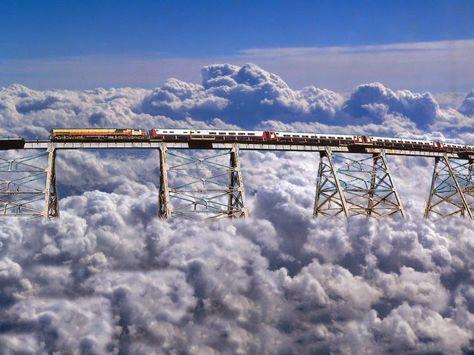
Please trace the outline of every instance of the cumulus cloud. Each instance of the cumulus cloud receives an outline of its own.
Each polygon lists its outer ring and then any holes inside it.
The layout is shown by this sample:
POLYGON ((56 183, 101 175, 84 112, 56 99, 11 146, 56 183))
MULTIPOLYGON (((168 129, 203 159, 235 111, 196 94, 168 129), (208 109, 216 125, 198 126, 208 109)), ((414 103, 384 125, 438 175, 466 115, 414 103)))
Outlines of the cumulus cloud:
POLYGON ((408 90, 403 90, 395 92, 385 87, 380 83, 372 83, 358 86, 351 95, 351 97, 345 102, 343 110, 350 115, 356 117, 360 117, 379 118, 383 117, 388 113, 397 113, 402 115, 411 119, 420 126, 425 127, 436 119, 439 114, 439 105, 430 93, 413 93, 408 90))
POLYGON ((474 116, 474 90, 472 90, 465 98, 460 107, 459 108, 459 112, 468 116, 474 116))
MULTIPOLYGON (((389 157, 394 179, 407 211, 407 217, 378 220, 352 218, 348 221, 311 217, 318 157, 313 153, 241 152, 241 160, 251 218, 244 220, 223 220, 215 222, 175 218, 168 221, 157 220, 158 152, 116 152, 60 151, 57 163, 61 218, 53 221, 3 219, 0 224, 0 349, 2 353, 128 353, 132 354, 174 352, 210 354, 229 353, 376 353, 438 352, 457 354, 472 351, 474 292, 472 285, 472 223, 465 219, 452 219, 440 224, 422 220, 421 213, 431 179, 432 163, 429 159, 389 157)), ((255 66, 212 65, 203 68, 201 85, 173 80, 154 90, 124 88, 83 91, 36 91, 17 85, 0 90, 0 133, 46 138, 49 129, 56 126, 185 127, 235 127, 245 124, 268 129, 430 136, 434 134, 422 127, 434 127, 451 138, 469 137, 467 115, 453 109, 439 108, 431 95, 389 90, 380 84, 361 85, 345 102, 339 94, 313 87, 293 91, 282 79, 255 66), (247 113, 250 121, 232 119, 247 113), (425 114, 430 117, 426 122, 419 117, 425 114)))
POLYGON ((383 128, 386 121, 401 122, 410 122, 419 129, 446 130, 454 126, 458 131, 472 126, 469 116, 469 95, 458 111, 445 105, 442 109, 431 93, 418 93, 407 90, 392 91, 379 82, 357 86, 346 101, 339 93, 314 86, 305 87, 300 90, 293 89, 278 75, 268 72, 254 64, 247 64, 241 67, 228 64, 215 64, 204 67, 201 71, 202 80, 201 84, 184 82, 177 79, 170 79, 162 86, 152 90, 130 88, 85 90, 81 92, 61 90, 35 91, 20 85, 13 85, 0 90, 0 119, 2 123, 1 133, 21 133, 33 138, 46 136, 51 127, 74 127, 79 121, 83 125, 99 127, 110 126, 130 127, 173 126, 191 126, 202 125, 201 120, 215 126, 235 125, 250 128, 257 126, 263 121, 275 121, 287 123, 301 122, 325 124, 331 126, 359 126, 369 132, 383 128))
POLYGON ((201 71, 202 79, 202 85, 185 83, 176 79, 169 79, 164 86, 156 89, 143 100, 142 111, 154 115, 161 114, 180 118, 190 115, 194 117, 207 118, 211 115, 224 118, 228 121, 246 127, 254 125, 262 119, 269 118, 284 120, 294 120, 298 118, 318 117, 323 120, 333 117, 337 107, 342 103, 342 97, 334 92, 314 87, 307 87, 302 90, 293 90, 278 76, 268 72, 253 64, 247 64, 241 67, 227 64, 217 64, 204 67, 201 71))

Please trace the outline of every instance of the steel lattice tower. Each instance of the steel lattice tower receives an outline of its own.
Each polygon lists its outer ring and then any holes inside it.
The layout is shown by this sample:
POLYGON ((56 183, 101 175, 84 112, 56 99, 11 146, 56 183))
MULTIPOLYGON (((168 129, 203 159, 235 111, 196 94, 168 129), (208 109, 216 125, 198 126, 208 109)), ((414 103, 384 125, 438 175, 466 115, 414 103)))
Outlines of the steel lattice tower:
POLYGON ((160 163, 159 214, 159 218, 167 218, 174 215, 204 214, 211 218, 233 217, 246 217, 248 213, 245 202, 245 195, 237 144, 233 145, 231 150, 198 157, 188 155, 178 154, 167 150, 164 144, 160 149, 160 163), (230 164, 224 164, 221 159, 230 155, 230 164), (173 165, 168 165, 168 156, 173 158, 173 165))
POLYGON ((355 215, 365 215, 371 217, 381 217, 400 213, 403 217, 404 213, 399 196, 394 186, 390 171, 385 156, 385 152, 377 153, 368 158, 356 159, 340 156, 341 164, 337 170, 331 150, 328 146, 325 152, 321 152, 314 209, 314 215, 338 215, 342 213, 346 216, 355 215))
POLYGON ((19 157, 9 158, 0 157, 0 216, 31 217, 40 217, 51 218, 59 216, 58 199, 55 168, 56 150, 51 143, 46 151, 19 157))
POLYGON ((425 209, 425 219, 433 215, 439 218, 449 217, 454 215, 463 216, 473 219, 474 195, 473 160, 462 161, 457 161, 451 160, 446 156, 435 158, 435 161, 430 192, 425 209))

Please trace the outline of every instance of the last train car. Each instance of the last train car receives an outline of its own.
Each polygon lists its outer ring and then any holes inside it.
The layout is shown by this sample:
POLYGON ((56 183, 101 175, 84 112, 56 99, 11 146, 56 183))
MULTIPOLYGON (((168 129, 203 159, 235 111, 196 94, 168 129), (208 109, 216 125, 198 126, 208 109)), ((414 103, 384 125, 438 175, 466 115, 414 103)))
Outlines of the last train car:
POLYGON ((17 149, 23 149, 25 145, 25 141, 23 138, 19 137, 0 137, 0 150, 17 149))
POLYGON ((54 141, 143 141, 149 139, 146 130, 138 129, 128 129, 106 128, 72 128, 70 129, 53 129, 51 132, 51 140, 54 141))

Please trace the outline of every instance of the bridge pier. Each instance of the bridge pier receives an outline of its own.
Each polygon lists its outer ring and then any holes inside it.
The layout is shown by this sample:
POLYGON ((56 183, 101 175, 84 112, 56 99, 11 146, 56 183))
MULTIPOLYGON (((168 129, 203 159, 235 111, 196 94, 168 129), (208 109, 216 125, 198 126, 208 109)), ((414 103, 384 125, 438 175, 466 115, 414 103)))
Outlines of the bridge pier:
POLYGON ((210 218, 230 217, 228 218, 245 217, 249 214, 246 206, 243 180, 241 172, 238 145, 234 144, 230 150, 216 154, 195 157, 188 155, 184 155, 169 151, 164 143, 159 149, 160 155, 159 218, 166 219, 173 215, 205 214, 210 218), (224 156, 230 156, 229 164, 223 163, 224 156), (168 166, 168 156, 173 157, 173 164, 168 166))
POLYGON ((426 203, 424 216, 427 218, 434 216, 441 218, 452 216, 466 216, 473 220, 474 199, 473 159, 463 160, 450 160, 445 153, 444 157, 435 157, 435 161, 430 192, 426 203))
POLYGON ((171 214, 170 197, 168 181, 167 151, 167 148, 165 144, 163 144, 159 147, 160 165, 160 178, 159 191, 158 218, 162 219, 170 218, 171 214))
POLYGON ((335 168, 332 151, 329 147, 326 147, 325 151, 320 153, 320 160, 318 172, 316 192, 313 214, 315 216, 322 215, 335 216, 342 213, 347 217, 349 216, 349 212, 345 198, 345 195, 340 183, 339 177, 335 168))
POLYGON ((325 152, 320 153, 320 160, 313 216, 324 215, 338 215, 343 214, 347 217, 351 215, 364 215, 370 217, 382 217, 399 213, 404 217, 404 210, 399 196, 394 186, 390 171, 383 150, 379 153, 373 154, 370 158, 355 159, 344 157, 339 157, 343 162, 337 170, 330 147, 327 147, 325 152))
POLYGON ((46 218, 50 218, 59 217, 58 194, 56 182, 56 150, 53 144, 51 142, 48 148, 48 164, 46 170, 46 175, 45 198, 45 206, 44 215, 46 218))
POLYGON ((53 145, 49 144, 47 150, 42 152, 19 157, 6 158, 0 157, 0 216, 27 217, 43 217, 48 219, 59 216, 58 195, 57 191, 55 167, 56 151, 53 145), (46 165, 43 163, 46 159, 46 165))

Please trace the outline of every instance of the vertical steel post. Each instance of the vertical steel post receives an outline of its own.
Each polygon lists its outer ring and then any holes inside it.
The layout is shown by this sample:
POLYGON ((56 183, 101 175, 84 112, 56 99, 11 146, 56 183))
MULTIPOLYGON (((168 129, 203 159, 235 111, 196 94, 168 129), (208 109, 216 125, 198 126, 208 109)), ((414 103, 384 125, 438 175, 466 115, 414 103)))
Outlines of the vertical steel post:
POLYGON ((339 178, 334 165, 331 147, 326 147, 324 152, 320 152, 320 161, 318 173, 314 207, 313 214, 314 216, 323 215, 337 215, 342 212, 347 218, 349 215, 349 211, 347 205, 345 196, 340 184, 339 178), (337 205, 332 209, 331 204, 337 205), (323 162, 326 157, 327 163, 323 162))
POLYGON ((455 173, 446 155, 444 155, 443 158, 446 165, 448 169, 450 175, 454 182, 454 184, 462 202, 462 211, 466 211, 470 219, 474 219, 473 218, 472 212, 466 199, 463 190, 460 185, 455 173))
POLYGON ((438 166, 440 161, 440 157, 436 157, 435 160, 431 184, 430 191, 427 202, 426 201, 424 217, 426 219, 430 218, 429 217, 429 215, 432 207, 433 199, 435 193, 435 189, 438 173, 438 166))
POLYGON ((56 172, 55 168, 56 154, 56 150, 53 143, 50 143, 48 149, 48 161, 46 169, 46 177, 45 196, 45 200, 44 217, 48 219, 59 216, 58 200, 58 196, 56 182, 56 172))
POLYGON ((168 181, 167 153, 167 148, 165 144, 163 144, 159 147, 160 163, 160 173, 159 196, 159 207, 158 217, 161 219, 168 219, 171 215, 170 197, 168 181))
POLYGON ((248 216, 248 211, 246 207, 244 186, 241 172, 238 145, 234 144, 230 151, 229 185, 228 209, 228 213, 229 217, 239 217, 244 218, 248 216))
MULTIPOLYGON (((467 201, 470 209, 471 209, 471 213, 474 209, 474 202, 473 204, 472 199, 474 196, 474 188, 473 173, 473 169, 474 161, 470 158, 467 163, 467 172, 465 180, 465 185, 463 189, 463 192, 467 200, 467 196, 470 197, 470 201, 467 201)), ((465 213, 464 209, 462 214, 464 217, 465 213)))
POLYGON ((392 187, 394 196, 395 196, 396 204, 398 205, 399 211, 403 218, 404 216, 405 218, 404 208, 397 190, 393 182, 390 169, 388 164, 386 160, 385 151, 386 150, 382 150, 380 156, 382 162, 389 181, 390 186, 392 187))
POLYGON ((371 215, 374 207, 374 197, 376 185, 377 169, 377 163, 380 156, 380 154, 376 153, 377 154, 373 154, 373 161, 371 174, 370 183, 370 187, 368 192, 368 196, 367 215, 369 216, 371 215))

